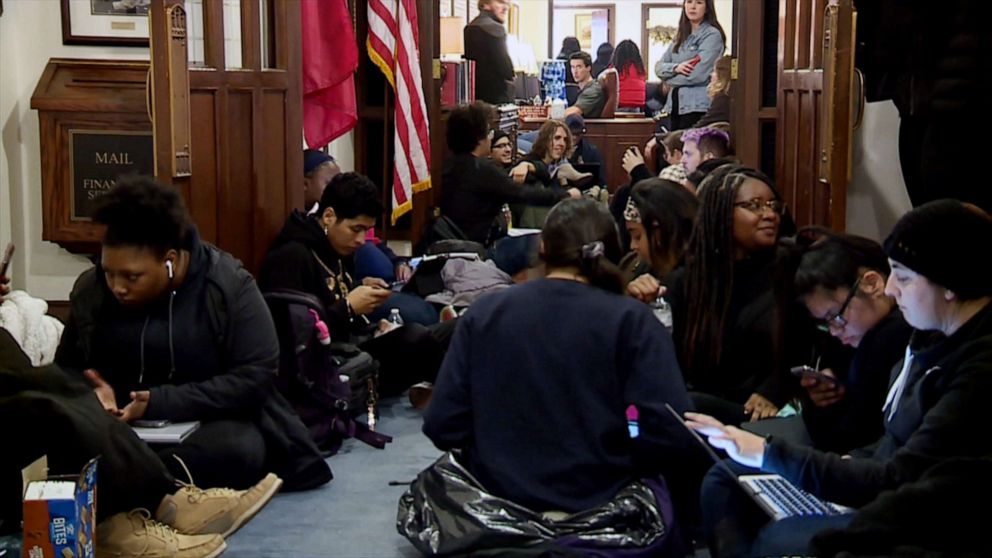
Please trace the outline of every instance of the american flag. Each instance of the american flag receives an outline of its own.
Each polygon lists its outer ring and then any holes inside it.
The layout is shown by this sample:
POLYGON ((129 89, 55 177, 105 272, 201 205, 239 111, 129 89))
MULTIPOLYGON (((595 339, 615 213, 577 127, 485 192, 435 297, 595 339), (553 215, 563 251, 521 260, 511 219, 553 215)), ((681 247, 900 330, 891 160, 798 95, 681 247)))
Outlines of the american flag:
POLYGON ((368 0, 368 35, 366 47, 371 60, 383 71, 395 94, 394 171, 392 193, 392 222, 411 209, 413 193, 430 188, 429 156, 430 152, 427 112, 424 100, 419 58, 419 37, 416 0, 368 0))

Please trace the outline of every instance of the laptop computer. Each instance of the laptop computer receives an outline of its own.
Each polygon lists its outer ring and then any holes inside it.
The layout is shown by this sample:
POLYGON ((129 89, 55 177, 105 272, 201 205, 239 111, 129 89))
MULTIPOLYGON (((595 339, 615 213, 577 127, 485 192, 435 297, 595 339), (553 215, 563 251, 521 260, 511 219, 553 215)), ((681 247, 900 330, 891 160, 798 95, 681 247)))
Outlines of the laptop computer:
POLYGON ((758 474, 738 475, 722 460, 708 443, 694 430, 684 420, 670 405, 666 404, 668 410, 691 434, 717 464, 731 476, 737 479, 738 485, 775 521, 794 516, 810 516, 837 515, 852 512, 851 508, 824 501, 798 488, 782 476, 775 474, 758 474))

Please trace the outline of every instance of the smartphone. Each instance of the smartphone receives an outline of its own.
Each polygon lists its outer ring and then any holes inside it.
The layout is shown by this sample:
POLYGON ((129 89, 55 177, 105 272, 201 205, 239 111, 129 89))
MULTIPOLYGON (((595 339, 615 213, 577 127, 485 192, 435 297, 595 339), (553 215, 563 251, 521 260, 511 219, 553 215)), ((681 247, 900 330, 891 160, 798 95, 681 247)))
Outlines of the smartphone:
POLYGON ((790 372, 797 377, 801 378, 809 376, 814 378, 821 382, 837 385, 838 381, 836 378, 829 376, 807 365, 802 366, 797 366, 790 369, 790 372))
POLYGON ((698 64, 701 60, 701 55, 696 54, 698 55, 695 56, 691 59, 687 61, 687 64, 693 67, 698 64))
POLYGON ((167 419, 155 420, 143 420, 139 419, 131 422, 132 426, 136 427, 151 428, 162 428, 170 424, 170 421, 167 419))
POLYGON ((15 250, 15 244, 11 241, 7 246, 4 253, 2 261, 0 261, 0 276, 5 276, 11 262, 12 256, 15 250))

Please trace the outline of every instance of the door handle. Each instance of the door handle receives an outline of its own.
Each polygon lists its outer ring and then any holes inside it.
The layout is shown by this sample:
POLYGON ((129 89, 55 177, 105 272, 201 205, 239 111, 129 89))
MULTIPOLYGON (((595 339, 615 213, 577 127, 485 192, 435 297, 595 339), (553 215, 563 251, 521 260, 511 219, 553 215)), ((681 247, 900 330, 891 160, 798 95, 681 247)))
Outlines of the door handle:
POLYGON ((859 69, 855 67, 854 72, 855 79, 852 84, 854 89, 854 97, 858 104, 852 129, 857 130, 862 126, 865 110, 866 97, 865 90, 865 81, 863 72, 859 69))

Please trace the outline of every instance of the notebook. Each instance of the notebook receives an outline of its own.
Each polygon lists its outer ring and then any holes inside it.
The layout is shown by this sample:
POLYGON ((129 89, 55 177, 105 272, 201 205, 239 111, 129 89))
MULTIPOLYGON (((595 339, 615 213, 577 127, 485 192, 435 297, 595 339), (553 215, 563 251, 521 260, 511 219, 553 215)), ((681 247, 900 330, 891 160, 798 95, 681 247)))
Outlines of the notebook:
POLYGON ((200 425, 199 421, 189 422, 172 423, 159 428, 139 427, 132 426, 133 431, 137 434, 139 438, 150 444, 177 444, 181 443, 190 435, 198 429, 200 425))
POLYGON ((691 434, 717 464, 738 481, 738 485, 775 521, 794 516, 809 516, 836 515, 852 512, 851 508, 824 501, 798 488, 782 476, 775 474, 760 474, 738 475, 726 464, 697 432, 687 425, 685 421, 671 406, 666 404, 669 411, 691 434))

